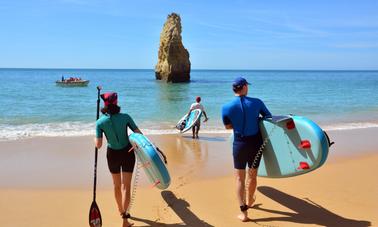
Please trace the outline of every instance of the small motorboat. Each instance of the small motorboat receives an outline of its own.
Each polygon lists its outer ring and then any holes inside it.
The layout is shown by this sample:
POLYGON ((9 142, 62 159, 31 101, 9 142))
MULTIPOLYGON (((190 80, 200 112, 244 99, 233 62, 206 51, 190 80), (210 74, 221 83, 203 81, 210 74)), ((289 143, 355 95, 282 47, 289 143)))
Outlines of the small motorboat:
POLYGON ((82 87, 87 86, 89 82, 89 80, 84 80, 80 78, 76 77, 71 77, 65 80, 63 76, 62 79, 56 81, 56 85, 62 86, 66 86, 75 87, 73 86, 82 87))

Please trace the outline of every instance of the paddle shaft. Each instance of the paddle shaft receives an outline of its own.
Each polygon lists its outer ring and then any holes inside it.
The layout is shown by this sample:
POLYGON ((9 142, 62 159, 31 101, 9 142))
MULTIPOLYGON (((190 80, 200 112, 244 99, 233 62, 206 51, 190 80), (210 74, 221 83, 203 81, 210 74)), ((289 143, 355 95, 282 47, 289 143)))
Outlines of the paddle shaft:
MULTIPOLYGON (((93 201, 97 200, 96 199, 96 192, 97 174, 97 165, 98 153, 98 149, 99 148, 95 147, 95 154, 94 171, 94 178, 93 195, 93 201)), ((97 88, 98 95, 97 96, 97 107, 96 118, 96 122, 99 118, 100 104, 100 92, 101 88, 99 85, 97 88)))

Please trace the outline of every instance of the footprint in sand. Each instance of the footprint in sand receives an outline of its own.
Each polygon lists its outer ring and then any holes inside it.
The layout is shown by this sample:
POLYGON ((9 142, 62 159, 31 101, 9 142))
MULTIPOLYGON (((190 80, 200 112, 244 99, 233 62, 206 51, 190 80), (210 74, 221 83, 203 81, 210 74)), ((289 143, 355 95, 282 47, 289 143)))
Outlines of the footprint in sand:
POLYGON ((174 189, 178 189, 186 185, 187 183, 188 185, 188 179, 195 171, 195 167, 193 164, 189 169, 183 176, 180 176, 176 179, 179 179, 175 182, 178 182, 176 188, 174 189))

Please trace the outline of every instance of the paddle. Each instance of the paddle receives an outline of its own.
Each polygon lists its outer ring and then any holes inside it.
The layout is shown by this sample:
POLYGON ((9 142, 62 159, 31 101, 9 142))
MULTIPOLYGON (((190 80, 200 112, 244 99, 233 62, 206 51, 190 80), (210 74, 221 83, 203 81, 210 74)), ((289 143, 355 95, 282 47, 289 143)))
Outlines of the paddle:
MULTIPOLYGON (((100 211, 96 202, 96 191, 97 171, 97 162, 98 150, 96 146, 95 150, 95 154, 94 173, 94 178, 93 197, 93 201, 90 207, 89 216, 89 226, 92 227, 101 227, 102 225, 102 220, 101 216, 100 211)), ((98 95, 97 100, 97 110, 96 121, 99 117, 100 101, 100 94, 101 86, 97 86, 98 95)))

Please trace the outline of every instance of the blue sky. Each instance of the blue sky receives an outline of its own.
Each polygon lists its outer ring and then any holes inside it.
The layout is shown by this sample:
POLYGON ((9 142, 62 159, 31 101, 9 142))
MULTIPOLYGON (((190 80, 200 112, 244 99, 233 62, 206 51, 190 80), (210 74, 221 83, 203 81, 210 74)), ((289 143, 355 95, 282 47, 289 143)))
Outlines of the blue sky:
POLYGON ((181 15, 183 30, 183 44, 188 49, 193 69, 339 69, 343 70, 356 69, 378 70, 378 1, 372 0, 349 1, 327 0, 306 1, 300 0, 273 0, 269 1, 245 0, 224 1, 188 0, 148 0, 129 1, 121 0, 0 0, 0 68, 143 68, 152 69, 156 65, 160 33, 168 13, 175 12, 181 15))

